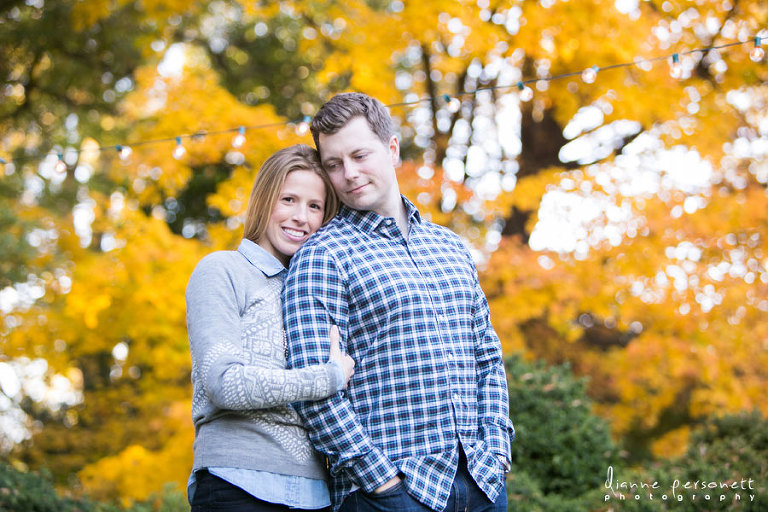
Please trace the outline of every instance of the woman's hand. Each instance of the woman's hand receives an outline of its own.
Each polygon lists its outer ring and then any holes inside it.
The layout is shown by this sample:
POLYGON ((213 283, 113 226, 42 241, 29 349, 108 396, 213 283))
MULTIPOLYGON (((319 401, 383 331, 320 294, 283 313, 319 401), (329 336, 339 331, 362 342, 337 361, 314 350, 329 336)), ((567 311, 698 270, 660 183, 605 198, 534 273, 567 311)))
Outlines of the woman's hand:
POLYGON ((340 335, 337 326, 332 325, 329 333, 330 343, 330 352, 329 361, 336 361, 341 366, 344 371, 346 380, 345 383, 345 388, 354 373, 355 362, 350 356, 341 352, 339 343, 340 335))

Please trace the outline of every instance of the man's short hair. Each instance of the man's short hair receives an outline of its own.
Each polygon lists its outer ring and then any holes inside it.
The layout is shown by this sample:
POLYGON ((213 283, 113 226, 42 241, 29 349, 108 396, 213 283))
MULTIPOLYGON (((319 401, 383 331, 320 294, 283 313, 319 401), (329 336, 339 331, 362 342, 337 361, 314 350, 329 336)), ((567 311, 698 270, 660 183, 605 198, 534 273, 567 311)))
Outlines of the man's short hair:
POLYGON ((312 119, 310 127, 316 147, 320 152, 319 139, 320 134, 334 134, 344 127, 351 119, 360 116, 365 118, 369 126, 384 145, 388 145, 394 131, 392 120, 386 107, 378 100, 366 94, 352 92, 337 94, 324 104, 312 119))

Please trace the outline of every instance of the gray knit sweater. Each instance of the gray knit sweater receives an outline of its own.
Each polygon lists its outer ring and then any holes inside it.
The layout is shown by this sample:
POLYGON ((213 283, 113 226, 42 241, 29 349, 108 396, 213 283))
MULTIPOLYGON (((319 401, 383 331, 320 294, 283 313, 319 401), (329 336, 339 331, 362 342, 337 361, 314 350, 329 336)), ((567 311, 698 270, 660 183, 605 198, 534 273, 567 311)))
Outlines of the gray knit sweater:
POLYGON ((250 240, 243 240, 237 251, 218 251, 203 258, 194 270, 186 289, 187 323, 191 351, 193 395, 192 415, 195 431, 193 470, 218 466, 250 469, 320 479, 327 478, 325 466, 310 444, 302 422, 290 403, 325 398, 338 391, 345 385, 343 372, 336 363, 321 364, 303 369, 285 369, 286 349, 280 298, 285 270, 280 262, 250 240))

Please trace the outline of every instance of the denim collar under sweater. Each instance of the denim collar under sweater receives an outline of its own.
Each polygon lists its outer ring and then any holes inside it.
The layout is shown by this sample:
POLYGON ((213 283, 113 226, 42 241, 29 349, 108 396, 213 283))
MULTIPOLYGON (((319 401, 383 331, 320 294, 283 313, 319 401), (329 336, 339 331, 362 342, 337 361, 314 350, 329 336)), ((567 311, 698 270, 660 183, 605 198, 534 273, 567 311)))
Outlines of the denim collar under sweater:
POLYGON ((273 277, 281 272, 286 271, 286 269, 280 261, 274 256, 257 244, 247 239, 242 239, 238 248, 238 252, 242 254, 251 264, 260 270, 268 277, 273 277))

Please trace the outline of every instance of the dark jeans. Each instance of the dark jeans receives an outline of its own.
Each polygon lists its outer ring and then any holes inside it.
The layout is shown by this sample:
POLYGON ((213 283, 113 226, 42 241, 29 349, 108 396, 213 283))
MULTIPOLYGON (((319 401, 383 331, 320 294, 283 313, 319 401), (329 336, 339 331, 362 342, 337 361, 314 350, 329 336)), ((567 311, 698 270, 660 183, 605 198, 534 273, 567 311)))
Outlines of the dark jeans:
MULTIPOLYGON (((492 503, 470 475, 463 460, 452 485, 451 492, 444 512, 506 512, 507 508, 506 485, 494 503, 492 503)), ((402 483, 379 494, 368 494, 360 490, 355 491, 344 500, 340 512, 432 512, 430 509, 407 494, 404 484, 402 483)))
MULTIPOLYGON (((191 512, 296 512, 302 510, 289 507, 285 505, 271 503, 258 499, 239 488, 205 470, 196 473, 197 485, 192 501, 191 512)), ((328 512, 327 508, 310 512, 328 512)))

